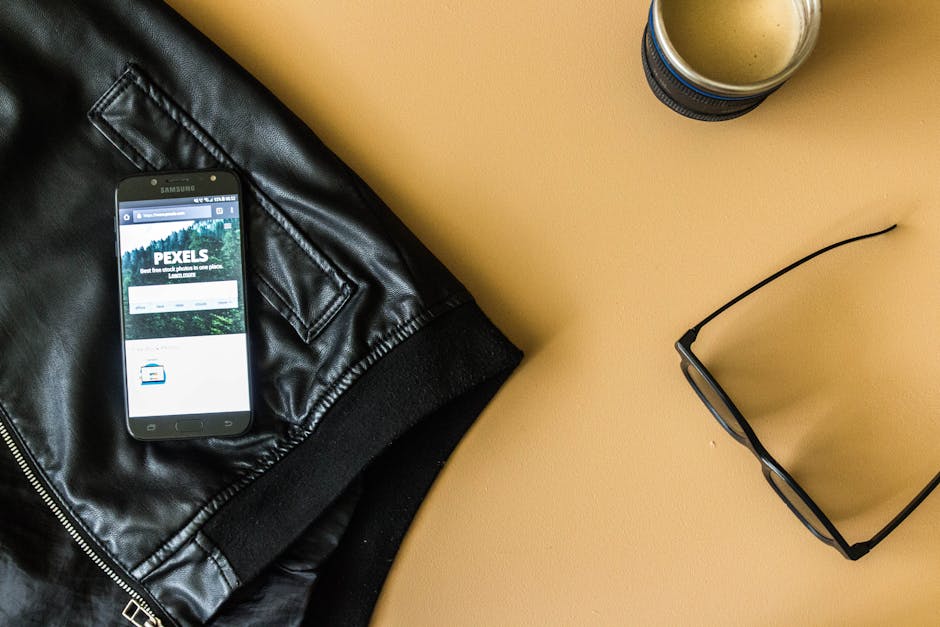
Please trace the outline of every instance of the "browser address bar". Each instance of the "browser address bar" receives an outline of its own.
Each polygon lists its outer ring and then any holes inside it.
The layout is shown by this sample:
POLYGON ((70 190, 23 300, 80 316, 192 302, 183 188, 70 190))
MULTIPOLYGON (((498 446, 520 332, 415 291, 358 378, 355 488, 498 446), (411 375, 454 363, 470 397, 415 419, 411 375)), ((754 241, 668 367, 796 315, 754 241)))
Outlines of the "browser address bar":
POLYGON ((178 220, 191 220, 211 217, 211 207, 207 205, 201 205, 197 206, 189 205, 176 206, 153 208, 142 208, 133 210, 133 223, 139 223, 158 222, 178 220))

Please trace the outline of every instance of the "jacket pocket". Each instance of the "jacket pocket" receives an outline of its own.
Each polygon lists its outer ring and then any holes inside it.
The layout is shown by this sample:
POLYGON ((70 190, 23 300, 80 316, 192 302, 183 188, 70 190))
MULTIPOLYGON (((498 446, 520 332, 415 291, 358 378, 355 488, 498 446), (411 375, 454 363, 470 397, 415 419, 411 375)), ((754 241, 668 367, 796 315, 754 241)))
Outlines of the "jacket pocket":
POLYGON ((118 150, 140 170, 198 169, 222 166, 236 171, 242 180, 244 196, 243 205, 248 224, 247 257, 254 284, 265 300, 289 322, 305 342, 310 343, 344 305, 352 294, 352 286, 330 260, 292 223, 281 209, 265 195, 249 174, 181 107, 136 66, 130 63, 121 75, 98 100, 88 113, 89 120, 118 150))

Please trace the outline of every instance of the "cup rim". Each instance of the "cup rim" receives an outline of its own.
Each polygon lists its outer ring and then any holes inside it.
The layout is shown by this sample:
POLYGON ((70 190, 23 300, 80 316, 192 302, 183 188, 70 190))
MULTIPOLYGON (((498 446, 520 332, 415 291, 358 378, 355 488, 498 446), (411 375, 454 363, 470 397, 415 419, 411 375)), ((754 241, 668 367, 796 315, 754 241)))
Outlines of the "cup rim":
POLYGON ((821 23, 822 0, 792 0, 805 6, 806 18, 803 22, 799 42, 788 64, 779 72, 761 81, 737 84, 723 82, 709 78, 694 69, 678 53, 669 38, 662 14, 662 0, 652 0, 649 20, 653 33, 653 39, 668 65, 685 80, 702 90, 711 94, 735 98, 746 98, 768 93, 789 79, 810 55, 817 42, 821 23))

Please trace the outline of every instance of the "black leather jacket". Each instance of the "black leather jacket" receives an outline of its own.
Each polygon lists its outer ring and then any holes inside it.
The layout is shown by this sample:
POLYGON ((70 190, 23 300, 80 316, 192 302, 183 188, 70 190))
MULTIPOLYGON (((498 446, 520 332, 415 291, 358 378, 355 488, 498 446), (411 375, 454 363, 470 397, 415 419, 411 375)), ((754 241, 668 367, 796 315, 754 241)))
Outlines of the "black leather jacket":
POLYGON ((75 625, 129 624, 122 611, 139 624, 301 624, 360 624, 366 622, 398 544, 440 464, 522 356, 484 316, 461 284, 432 256, 360 179, 265 89, 169 8, 158 2, 33 0, 0 3, 0 624, 75 625), (237 169, 245 186, 255 423, 243 437, 145 443, 131 439, 123 424, 122 373, 113 226, 113 189, 119 178, 138 171, 220 166, 237 169))

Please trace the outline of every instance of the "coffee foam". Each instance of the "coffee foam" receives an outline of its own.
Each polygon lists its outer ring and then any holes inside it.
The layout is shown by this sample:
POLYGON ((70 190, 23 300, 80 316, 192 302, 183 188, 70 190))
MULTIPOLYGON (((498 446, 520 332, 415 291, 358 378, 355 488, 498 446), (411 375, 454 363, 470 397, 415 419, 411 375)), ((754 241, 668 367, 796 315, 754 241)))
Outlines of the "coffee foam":
POLYGON ((668 37, 678 55, 693 69, 704 77, 718 82, 737 85, 756 83, 774 76, 785 68, 793 56, 799 40, 801 23, 800 11, 794 0, 661 0, 663 23, 668 37))

